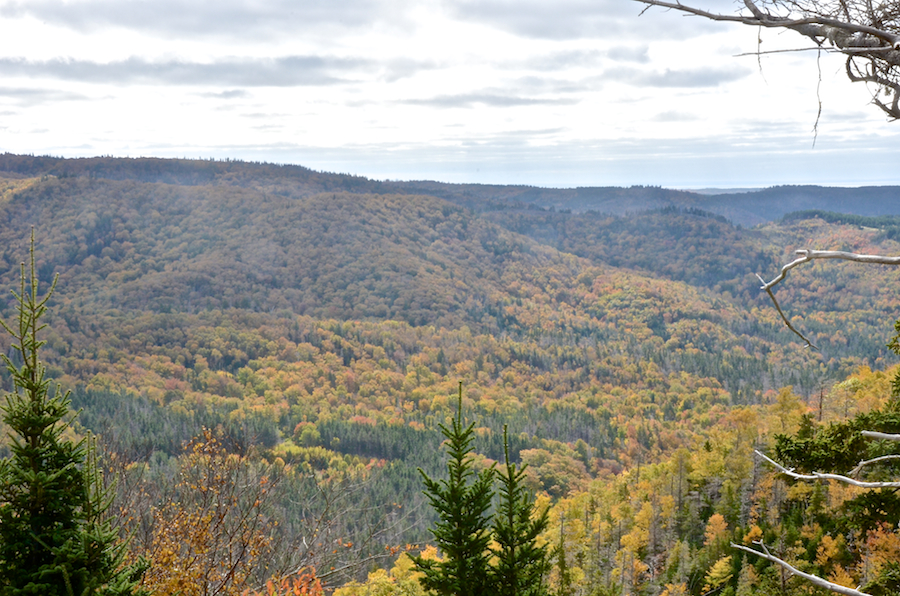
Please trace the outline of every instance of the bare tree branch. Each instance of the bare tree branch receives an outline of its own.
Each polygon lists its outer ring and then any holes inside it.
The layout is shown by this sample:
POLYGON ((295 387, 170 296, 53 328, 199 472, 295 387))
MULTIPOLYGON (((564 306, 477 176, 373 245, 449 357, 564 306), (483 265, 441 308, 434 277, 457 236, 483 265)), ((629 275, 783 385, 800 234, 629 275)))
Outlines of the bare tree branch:
POLYGON ((801 264, 818 259, 836 259, 871 264, 900 265, 900 257, 892 257, 877 255, 860 254, 841 251, 834 251, 803 249, 799 249, 794 252, 800 257, 783 266, 778 276, 767 283, 758 273, 757 278, 764 284, 759 288, 767 292, 775 307, 788 328, 802 339, 809 348, 818 349, 809 339, 791 325, 775 298, 772 288, 785 279, 788 271, 801 264))
POLYGON ((818 42, 828 40, 839 49, 843 49, 842 41, 850 41, 837 36, 839 31, 868 34, 885 42, 886 46, 875 46, 900 51, 900 35, 874 27, 818 16, 810 16, 806 18, 794 19, 769 14, 761 10, 750 0, 744 0, 744 3, 753 14, 752 16, 740 15, 725 15, 691 7, 677 2, 669 2, 662 0, 635 0, 644 4, 677 10, 716 21, 731 22, 770 28, 785 28, 794 30, 818 42))
POLYGON ((731 22, 760 27, 792 30, 810 39, 820 48, 827 42, 834 50, 847 55, 847 76, 853 82, 875 83, 876 88, 872 93, 872 102, 893 120, 900 119, 900 18, 895 3, 887 2, 874 7, 868 0, 742 0, 749 13, 727 14, 716 13, 683 4, 678 0, 635 0, 647 6, 642 13, 654 6, 673 10, 719 22, 731 22), (880 99, 882 92, 894 97, 888 104, 880 99), (855 63, 854 59, 865 60, 864 67, 855 63))
POLYGON ((783 474, 795 479, 802 480, 834 480, 858 487, 867 489, 886 488, 900 488, 900 481, 894 482, 872 482, 860 481, 840 474, 828 473, 814 472, 810 474, 800 474, 795 472, 791 469, 786 468, 768 457, 756 449, 755 453, 775 467, 783 474))
MULTIPOLYGON (((858 475, 865 466, 890 460, 900 459, 900 454, 896 455, 887 455, 867 460, 861 461, 859 463, 854 469, 848 472, 848 476, 854 476, 858 475)), ((863 431, 864 436, 868 431, 863 431)))
POLYGON ((826 580, 818 576, 800 571, 796 568, 780 558, 770 554, 761 541, 757 541, 753 544, 758 544, 763 548, 763 552, 738 544, 731 543, 732 547, 758 556, 777 564, 790 572, 791 574, 799 576, 813 584, 837 593, 849 596, 871 596, 871 595, 852 588, 849 588, 826 580))
POLYGON ((862 431, 861 434, 866 437, 884 440, 895 441, 900 441, 900 434, 890 434, 873 431, 862 431))

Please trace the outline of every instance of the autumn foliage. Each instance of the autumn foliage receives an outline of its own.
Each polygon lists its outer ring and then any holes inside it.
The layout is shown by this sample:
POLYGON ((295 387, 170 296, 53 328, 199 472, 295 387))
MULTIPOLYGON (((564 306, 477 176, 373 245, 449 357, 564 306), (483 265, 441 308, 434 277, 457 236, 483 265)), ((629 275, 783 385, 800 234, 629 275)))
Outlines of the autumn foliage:
POLYGON ((270 523, 265 514, 264 506, 272 480, 266 475, 256 475, 240 456, 228 453, 212 431, 207 430, 187 446, 187 452, 180 464, 177 482, 163 501, 151 507, 146 517, 139 511, 134 513, 147 528, 143 533, 137 533, 132 548, 132 556, 145 556, 154 562, 144 578, 142 586, 153 594, 163 596, 236 596, 243 592, 270 546, 270 523))

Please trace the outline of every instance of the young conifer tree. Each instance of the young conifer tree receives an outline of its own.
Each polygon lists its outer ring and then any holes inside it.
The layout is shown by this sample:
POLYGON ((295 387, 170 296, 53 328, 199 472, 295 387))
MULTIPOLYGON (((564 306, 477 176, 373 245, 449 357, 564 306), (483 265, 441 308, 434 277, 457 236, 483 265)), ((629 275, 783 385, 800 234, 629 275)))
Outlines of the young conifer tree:
POLYGON ((494 552, 496 560, 491 573, 496 596, 546 596, 548 592, 543 580, 549 569, 549 554, 547 545, 538 545, 538 538, 547 528, 549 521, 547 508, 540 515, 534 516, 534 499, 523 484, 527 464, 519 468, 510 461, 506 425, 504 425, 504 445, 505 465, 500 474, 499 503, 494 517, 493 532, 496 545, 494 552))
POLYGON ((123 566, 125 546, 105 516, 111 501, 110 491, 104 489, 96 460, 94 440, 73 442, 62 436, 69 425, 63 419, 69 413, 70 397, 57 386, 52 395, 44 366, 39 357, 39 349, 45 342, 38 340, 38 334, 46 326, 40 322, 56 284, 55 280, 44 297, 40 298, 34 260, 34 236, 32 231, 29 270, 22 262, 19 292, 12 291, 17 301, 17 318, 12 322, 0 321, 13 340, 12 357, 1 355, 14 385, 0 409, 3 421, 10 427, 11 457, 0 462, 0 596, 80 596, 89 595, 120 596, 135 594, 137 581, 147 566, 143 560, 131 566, 123 566))
POLYGON ((413 558, 417 568, 426 574, 420 581, 425 588, 446 596, 494 596, 495 592, 490 571, 490 518, 488 514, 493 496, 493 482, 495 471, 493 466, 476 473, 473 463, 474 422, 464 427, 462 419, 462 383, 460 383, 457 414, 450 427, 439 425, 446 440, 448 456, 448 479, 438 481, 431 478, 420 469, 425 485, 425 494, 440 519, 431 531, 443 556, 441 561, 428 560, 418 556, 413 558))

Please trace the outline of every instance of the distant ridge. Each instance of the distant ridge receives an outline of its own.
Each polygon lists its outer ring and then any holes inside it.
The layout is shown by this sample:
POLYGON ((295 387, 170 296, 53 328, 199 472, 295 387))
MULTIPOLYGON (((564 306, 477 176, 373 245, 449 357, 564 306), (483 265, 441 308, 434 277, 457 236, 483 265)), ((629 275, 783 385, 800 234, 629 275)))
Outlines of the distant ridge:
POLYGON ((900 215, 900 186, 857 187, 779 186, 761 189, 703 189, 692 191, 669 189, 657 186, 553 188, 513 185, 458 184, 427 181, 377 181, 354 175, 318 172, 302 166, 251 162, 179 159, 98 157, 73 159, 45 156, 31 156, 0 153, 0 176, 14 177, 29 176, 85 177, 198 186, 236 186, 297 198, 323 192, 345 192, 425 194, 444 199, 477 212, 519 207, 578 212, 594 211, 616 216, 670 207, 701 210, 723 216, 738 225, 753 226, 777 220, 790 212, 816 210, 865 216, 900 215))
POLYGON ((683 189, 683 190, 703 195, 712 195, 735 194, 744 194, 763 190, 763 188, 710 188, 688 189, 683 189))

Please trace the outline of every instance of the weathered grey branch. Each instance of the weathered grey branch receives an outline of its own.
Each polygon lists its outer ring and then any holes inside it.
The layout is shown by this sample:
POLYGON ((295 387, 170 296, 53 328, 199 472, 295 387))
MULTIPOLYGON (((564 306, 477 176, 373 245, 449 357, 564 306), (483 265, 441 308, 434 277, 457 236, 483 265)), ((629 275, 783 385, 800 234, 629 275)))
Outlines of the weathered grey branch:
MULTIPOLYGON (((818 16, 796 19, 769 14, 761 10, 750 0, 744 0, 744 3, 753 15, 726 15, 695 8, 678 2, 670 2, 663 0, 635 0, 644 4, 676 10, 716 21, 731 22, 770 28, 785 28, 794 30, 818 42, 828 40, 836 47, 842 48, 851 38, 838 35, 842 32, 863 33, 884 41, 889 49, 900 50, 900 35, 875 27, 818 16)), ((879 44, 878 48, 885 48, 879 44)))
POLYGON ((760 540, 753 543, 758 544, 763 550, 763 552, 742 545, 731 543, 732 548, 733 547, 766 559, 788 570, 791 574, 796 575, 808 581, 813 584, 837 593, 849 596, 871 596, 871 595, 852 588, 849 588, 826 580, 818 576, 800 571, 782 559, 769 553, 764 544, 760 540))
POLYGON ((799 249, 794 252, 800 257, 783 266, 778 276, 767 283, 758 273, 757 276, 763 284, 760 289, 767 292, 775 307, 788 328, 804 341, 809 348, 818 349, 807 337, 793 327, 783 312, 774 295, 772 288, 785 279, 788 272, 799 265, 817 259, 834 259, 871 264, 900 265, 900 257, 892 257, 877 255, 860 254, 841 251, 832 251, 805 249, 799 249))
MULTIPOLYGON (((848 472, 848 476, 855 476, 860 473, 863 467, 884 461, 900 459, 900 454, 896 455, 887 455, 874 458, 868 460, 860 461, 858 465, 852 470, 848 472)), ((865 436, 866 431, 862 432, 865 436)))
POLYGON ((776 462, 757 450, 755 453, 775 467, 783 474, 795 479, 802 480, 835 480, 847 484, 861 488, 869 489, 884 488, 900 488, 900 481, 894 482, 871 482, 861 481, 839 474, 814 472, 810 474, 800 474, 793 471, 776 462))
POLYGON ((873 431, 862 431, 861 434, 866 437, 878 439, 883 440, 896 441, 900 441, 900 434, 892 434, 884 433, 873 431))
POLYGON ((798 2, 777 0, 742 0, 749 13, 729 14, 716 13, 683 4, 678 0, 635 0, 647 6, 642 13, 654 6, 678 11, 715 21, 736 23, 769 28, 790 29, 810 39, 821 49, 827 41, 834 50, 848 56, 847 69, 848 78, 853 82, 873 83, 878 87, 872 94, 872 102, 894 120, 900 119, 900 37, 897 14, 889 3, 873 9, 870 2, 864 12, 856 5, 852 13, 847 2, 842 0, 842 14, 824 14, 819 2, 811 2, 805 5, 798 2), (789 5, 786 16, 763 11, 760 6, 782 6, 789 5), (866 60, 866 72, 853 64, 853 58, 866 60), (891 93, 894 99, 887 103, 880 98, 881 91, 891 93))

